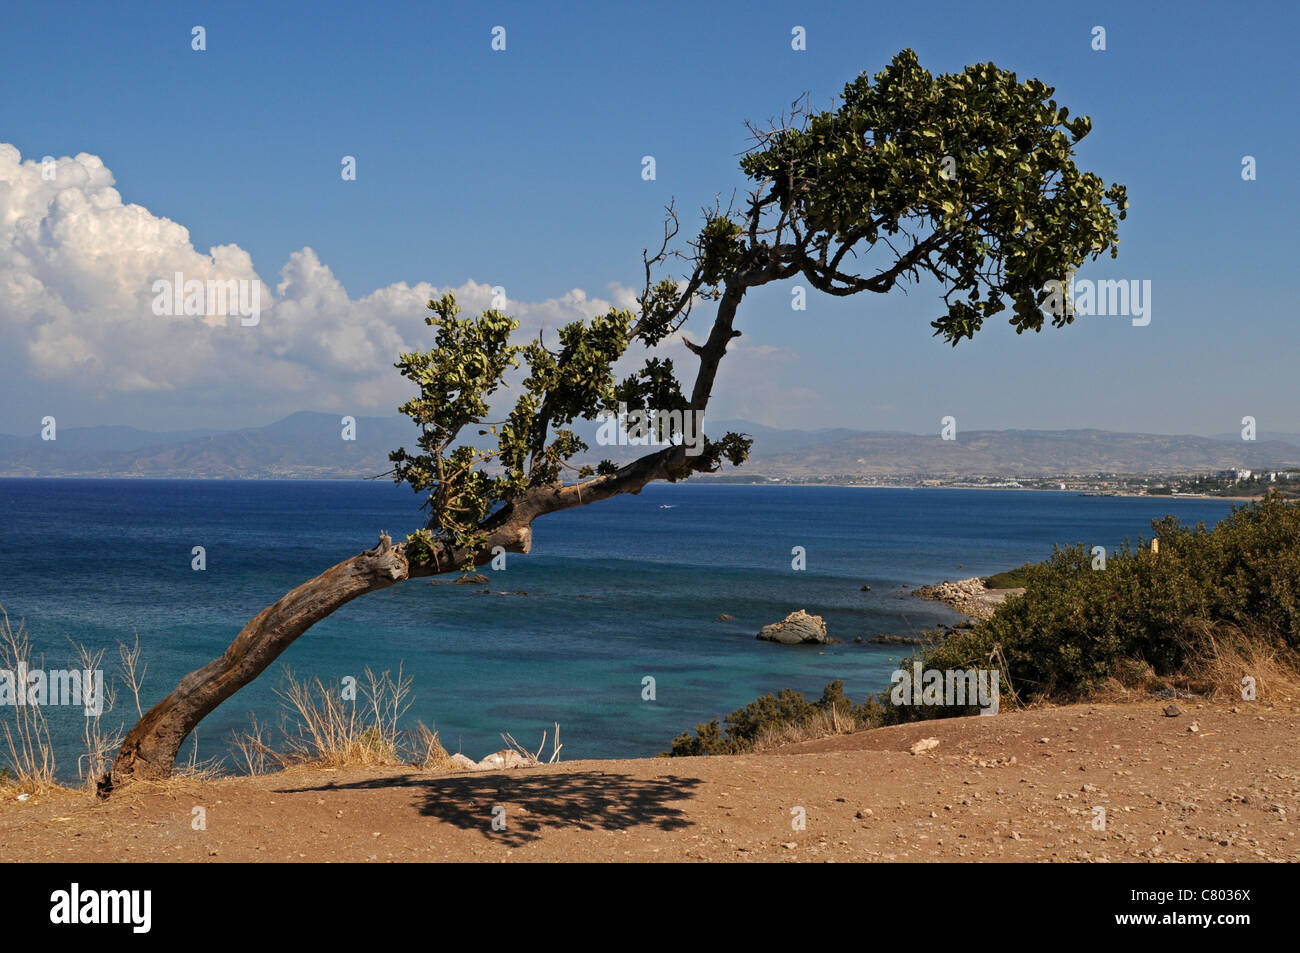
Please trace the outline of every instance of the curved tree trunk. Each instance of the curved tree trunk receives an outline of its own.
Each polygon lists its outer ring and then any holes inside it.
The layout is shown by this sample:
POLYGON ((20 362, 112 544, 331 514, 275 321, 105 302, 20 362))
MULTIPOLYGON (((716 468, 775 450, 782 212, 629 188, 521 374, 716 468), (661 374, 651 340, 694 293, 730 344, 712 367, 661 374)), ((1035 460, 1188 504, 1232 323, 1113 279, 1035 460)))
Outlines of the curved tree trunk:
MULTIPOLYGON (((115 786, 131 780, 169 778, 183 741, 207 714, 256 677, 311 626, 359 596, 391 586, 406 579, 455 572, 469 563, 479 566, 490 561, 498 550, 527 554, 531 548, 533 520, 545 514, 584 505, 625 493, 637 494, 651 481, 680 479, 697 468, 682 446, 671 446, 646 455, 611 474, 568 485, 535 486, 480 524, 486 535, 482 546, 474 551, 453 549, 448 543, 439 543, 429 559, 414 563, 407 559, 404 542, 394 545, 386 532, 376 547, 340 563, 292 590, 249 622, 223 655, 183 678, 172 693, 150 709, 128 733, 113 764, 110 775, 99 782, 99 793, 106 796, 115 786)), ((717 367, 731 339, 739 334, 731 324, 744 292, 744 287, 728 290, 723 296, 709 337, 703 345, 687 344, 701 361, 691 398, 690 407, 702 413, 708 403, 717 367)))
POLYGON ((172 693, 150 709, 126 736, 108 777, 99 782, 100 793, 106 795, 117 785, 135 779, 162 779, 170 776, 182 743, 200 721, 226 699, 257 677, 304 632, 348 602, 367 593, 386 588, 404 580, 459 571, 468 561, 478 566, 490 561, 498 547, 508 552, 527 554, 531 548, 531 522, 540 515, 587 504, 622 493, 637 493, 646 483, 679 474, 686 459, 681 447, 671 447, 643 457, 613 476, 599 478, 585 485, 538 487, 500 511, 483 525, 488 534, 482 547, 476 551, 456 550, 444 544, 436 549, 429 562, 410 564, 405 554, 405 544, 394 545, 385 532, 377 546, 334 566, 297 587, 253 618, 221 656, 183 678, 172 693))
POLYGON ((408 566, 400 548, 394 548, 387 534, 382 535, 377 547, 341 562, 289 592, 250 621, 223 655, 185 677, 171 694, 150 709, 128 734, 112 766, 111 776, 99 785, 104 794, 116 784, 131 779, 169 777, 182 743, 196 725, 220 703, 255 678, 298 637, 312 625, 360 595, 388 587, 408 577, 408 566))

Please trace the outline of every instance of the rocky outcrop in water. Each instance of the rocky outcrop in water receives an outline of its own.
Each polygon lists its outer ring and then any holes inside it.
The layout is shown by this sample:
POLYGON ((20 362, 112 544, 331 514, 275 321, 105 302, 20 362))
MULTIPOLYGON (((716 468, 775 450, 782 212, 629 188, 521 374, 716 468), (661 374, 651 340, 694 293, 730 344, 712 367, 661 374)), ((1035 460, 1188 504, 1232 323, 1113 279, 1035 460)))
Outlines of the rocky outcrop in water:
POLYGON ((827 636, 824 620, 819 616, 809 614, 801 609, 790 614, 782 621, 764 626, 757 635, 756 639, 784 644, 829 644, 835 641, 827 636))

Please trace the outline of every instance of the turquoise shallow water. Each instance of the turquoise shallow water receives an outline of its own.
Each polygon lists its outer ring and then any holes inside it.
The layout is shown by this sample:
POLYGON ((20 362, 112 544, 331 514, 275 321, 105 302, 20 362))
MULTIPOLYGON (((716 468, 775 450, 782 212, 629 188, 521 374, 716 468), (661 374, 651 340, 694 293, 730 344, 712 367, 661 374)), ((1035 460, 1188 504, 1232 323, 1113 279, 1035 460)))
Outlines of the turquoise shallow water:
MULTIPOLYGON (((500 747, 503 730, 527 744, 558 720, 567 758, 651 755, 679 731, 784 686, 815 693, 836 677, 856 699, 886 686, 900 649, 853 644, 854 636, 917 631, 958 617, 941 605, 912 598, 903 587, 988 573, 1046 557, 1055 542, 1111 546, 1150 532, 1150 520, 1169 513, 1211 525, 1230 510, 1216 500, 1126 499, 1024 491, 907 490, 656 484, 641 493, 550 516, 535 524, 533 555, 509 557, 505 572, 489 572, 493 594, 418 580, 356 600, 300 638, 267 673, 212 714, 199 728, 199 756, 225 755, 225 739, 254 713, 272 723, 279 709, 272 691, 282 666, 327 680, 402 666, 414 679, 414 703, 407 717, 436 725, 448 746, 477 758, 500 747), (818 648, 770 645, 753 639, 758 628, 800 608, 822 615, 839 645, 818 648), (791 570, 793 546, 807 550, 807 570, 791 570), (656 701, 642 701, 642 678, 656 678, 656 701)), ((181 676, 220 654, 247 620, 303 580, 373 544, 381 528, 401 537, 420 522, 415 497, 406 489, 375 482, 0 480, 0 600, 13 620, 21 616, 52 669, 70 660, 69 639, 109 649, 138 632, 148 666, 145 706, 169 693, 181 676), (207 571, 191 570, 191 548, 206 547, 207 571)), ((81 728, 74 712, 53 711, 64 773, 76 764, 72 741, 81 728)), ((132 702, 119 696, 114 721, 124 720, 132 702)))

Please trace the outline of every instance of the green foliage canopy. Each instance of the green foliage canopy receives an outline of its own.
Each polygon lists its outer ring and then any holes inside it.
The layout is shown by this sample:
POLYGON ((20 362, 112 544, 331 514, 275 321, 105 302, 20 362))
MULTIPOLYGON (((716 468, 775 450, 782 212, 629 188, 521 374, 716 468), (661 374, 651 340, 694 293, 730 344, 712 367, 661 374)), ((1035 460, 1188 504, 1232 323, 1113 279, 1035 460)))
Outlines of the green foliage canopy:
MULTIPOLYGON (((789 248, 779 249, 783 261, 825 293, 888 292, 901 276, 924 272, 945 283, 947 313, 933 322, 934 332, 954 344, 976 334, 984 320, 1011 305, 1016 332, 1042 329, 1046 283, 1065 280, 1087 259, 1117 252, 1117 228, 1127 209, 1126 189, 1077 168, 1073 148, 1091 130, 1089 117, 1073 117, 1052 98, 1053 88, 1036 79, 1025 82, 990 63, 971 65, 961 73, 933 76, 919 65, 915 53, 906 49, 872 80, 864 73, 845 87, 842 106, 812 115, 804 125, 763 135, 760 147, 742 159, 742 169, 753 179, 771 184, 761 201, 771 203, 786 219, 789 248), (856 248, 880 243, 895 251, 890 264, 872 275, 848 271, 856 248)), ((1063 312, 1052 319, 1058 327, 1073 320, 1063 312)))
MULTIPOLYGON (((439 541, 451 544, 467 562, 479 557, 492 523, 516 503, 562 484, 565 473, 605 493, 638 491, 649 479, 675 479, 745 461, 752 441, 735 432, 706 443, 698 459, 649 454, 635 464, 574 467, 569 461, 589 449, 571 429, 574 422, 625 407, 703 414, 745 292, 769 282, 803 276, 813 287, 832 295, 889 292, 900 281, 930 276, 942 284, 947 312, 932 322, 935 332, 954 345, 979 331, 985 319, 1010 307, 1016 331, 1042 330, 1049 281, 1067 282, 1085 260, 1116 251, 1118 222, 1128 208, 1125 190, 1075 166, 1074 148, 1092 126, 1052 100, 1053 88, 985 63, 936 77, 922 68, 912 50, 904 50, 873 78, 864 73, 845 87, 842 104, 826 112, 800 111, 798 121, 761 131, 739 166, 754 185, 744 208, 706 210, 703 225, 684 251, 670 247, 679 227, 671 205, 662 249, 645 258, 645 282, 636 313, 620 309, 558 329, 558 345, 510 343, 519 322, 494 309, 463 319, 452 295, 430 302, 427 323, 436 329, 434 349, 403 354, 396 366, 420 391, 400 409, 421 427, 417 452, 393 451, 393 478, 427 495, 428 525, 408 538, 407 557, 428 559, 439 541), (706 343, 683 342, 700 361, 693 389, 683 388, 672 360, 650 354, 640 369, 616 381, 613 368, 634 343, 651 351, 683 328, 698 301, 719 302, 706 343), (488 421, 492 399, 516 370, 522 374, 521 391, 503 420, 488 421), (672 258, 686 262, 686 275, 657 275, 672 258)), ((1058 328, 1074 319, 1068 312, 1051 315, 1058 328)), ((677 436, 660 430, 660 442, 677 436)))

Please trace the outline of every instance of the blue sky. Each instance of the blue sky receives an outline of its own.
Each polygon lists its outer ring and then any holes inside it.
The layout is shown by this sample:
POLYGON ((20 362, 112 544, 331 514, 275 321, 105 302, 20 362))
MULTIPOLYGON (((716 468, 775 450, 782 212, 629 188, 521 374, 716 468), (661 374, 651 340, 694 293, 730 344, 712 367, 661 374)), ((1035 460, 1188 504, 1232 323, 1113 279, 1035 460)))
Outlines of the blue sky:
POLYGON ((396 341, 418 346, 421 311, 399 292, 405 286, 472 289, 501 284, 529 321, 553 323, 585 300, 617 302, 639 280, 641 248, 658 237, 662 206, 674 197, 690 226, 699 207, 744 185, 735 160, 746 145, 745 119, 768 120, 806 91, 822 106, 860 71, 875 72, 906 46, 934 73, 986 60, 1056 86, 1056 99, 1095 122, 1078 155, 1082 166, 1128 186, 1131 206, 1117 260, 1094 263, 1081 277, 1151 280, 1152 323, 1141 328, 1120 317, 1083 319, 1068 329, 1018 337, 1001 322, 953 350, 930 336, 928 322, 940 312, 932 288, 834 301, 811 293, 807 312, 791 312, 788 285, 752 293, 741 314, 743 348, 719 375, 714 412, 779 426, 935 431, 948 413, 964 428, 1080 428, 1209 434, 1236 430, 1247 413, 1266 431, 1300 431, 1300 355, 1291 290, 1299 212, 1296 44, 1300 21, 1293 4, 1045 4, 1039 3, 785 4, 483 4, 448 10, 437 4, 130 4, 117 9, 56 3, 10 7, 0 45, 9 78, 0 92, 0 138, 28 160, 89 154, 103 161, 123 202, 148 210, 128 227, 96 217, 97 201, 10 234, 0 281, 36 275, 44 290, 1 305, 0 432, 35 433, 43 413, 59 414, 60 425, 119 423, 157 429, 262 424, 299 408, 384 413, 394 409, 396 341), (153 329, 100 288, 173 258, 138 247, 163 218, 182 225, 199 256, 214 246, 237 245, 269 288, 292 269, 283 325, 268 318, 264 336, 197 340, 187 328, 153 329), (357 181, 340 179, 341 156, 357 157, 357 181), (641 156, 656 157, 657 180, 641 180, 641 156), (206 28, 207 51, 189 48, 193 25, 206 28), (506 27, 507 51, 492 52, 490 30, 506 27), (807 51, 791 50, 791 28, 806 27, 807 51), (1244 155, 1257 158, 1258 180, 1241 180, 1244 155), (1090 49, 1095 25, 1106 28, 1106 51, 1090 49), (26 242, 46 243, 40 268, 26 242))

